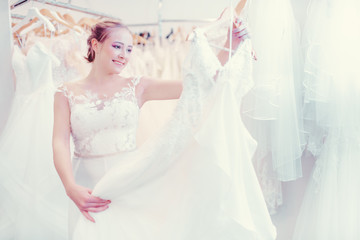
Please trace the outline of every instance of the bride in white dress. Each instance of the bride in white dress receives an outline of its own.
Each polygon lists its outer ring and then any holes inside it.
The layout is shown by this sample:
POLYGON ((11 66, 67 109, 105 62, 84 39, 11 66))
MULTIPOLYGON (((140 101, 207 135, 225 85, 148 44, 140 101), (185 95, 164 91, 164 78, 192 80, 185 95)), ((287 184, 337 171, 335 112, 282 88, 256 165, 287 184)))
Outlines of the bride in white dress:
POLYGON ((239 28, 233 28, 233 49, 238 49, 228 61, 229 53, 222 51, 217 57, 213 52, 204 32, 199 28, 190 37, 192 46, 187 61, 188 69, 185 73, 184 82, 168 82, 144 77, 124 78, 119 75, 130 59, 133 39, 129 31, 124 25, 114 22, 104 22, 96 25, 88 41, 89 47, 88 61, 93 63, 91 71, 85 79, 65 84, 55 96, 55 107, 53 141, 54 163, 68 195, 74 203, 70 208, 70 237, 74 239, 179 239, 183 240, 198 239, 275 239, 275 230, 271 222, 251 161, 255 143, 242 123, 239 111, 239 96, 243 96, 251 86, 251 40, 243 40, 246 33, 239 28), (136 133, 139 109, 146 101, 178 98, 182 95, 172 118, 159 134, 136 150, 136 133), (71 164, 70 135, 75 143, 74 157, 71 164))

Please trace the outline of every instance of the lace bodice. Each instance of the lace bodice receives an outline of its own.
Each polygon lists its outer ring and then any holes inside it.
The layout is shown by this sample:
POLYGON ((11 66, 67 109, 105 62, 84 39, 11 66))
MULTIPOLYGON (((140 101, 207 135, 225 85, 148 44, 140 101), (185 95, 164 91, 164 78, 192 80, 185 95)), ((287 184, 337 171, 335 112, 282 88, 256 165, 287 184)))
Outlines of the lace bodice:
POLYGON ((42 43, 38 42, 31 47, 26 56, 24 55, 18 47, 14 47, 14 52, 12 60, 13 67, 16 78, 16 94, 28 94, 33 92, 45 86, 49 86, 52 87, 52 74, 53 68, 60 66, 60 62, 42 43))
POLYGON ((252 77, 252 63, 251 50, 252 48, 250 40, 246 40, 242 43, 242 47, 237 49, 229 60, 222 66, 215 53, 214 53, 203 29, 197 27, 190 35, 189 39, 192 41, 190 50, 191 54, 188 55, 184 65, 184 75, 187 81, 184 81, 184 90, 194 91, 195 88, 198 92, 194 95, 199 95, 200 98, 208 93, 205 92, 212 88, 215 83, 214 79, 216 78, 216 82, 224 84, 230 84, 235 94, 239 104, 241 104, 242 98, 253 87, 254 83, 252 77), (197 79, 205 79, 201 81, 197 79))
POLYGON ((90 91, 86 91, 82 94, 76 94, 64 85, 58 89, 68 98, 71 114, 70 118, 71 126, 71 133, 74 141, 75 149, 75 155, 87 157, 112 154, 123 151, 130 151, 136 149, 136 132, 138 123, 139 109, 135 93, 135 87, 139 82, 140 78, 138 77, 131 80, 127 87, 123 88, 112 96, 102 96, 90 91))

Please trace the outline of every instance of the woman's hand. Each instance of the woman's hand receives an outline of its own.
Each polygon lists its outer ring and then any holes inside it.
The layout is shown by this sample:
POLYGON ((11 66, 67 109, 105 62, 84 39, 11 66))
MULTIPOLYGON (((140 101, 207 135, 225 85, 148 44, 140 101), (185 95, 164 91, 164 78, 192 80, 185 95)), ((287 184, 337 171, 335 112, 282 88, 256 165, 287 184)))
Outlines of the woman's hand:
POLYGON ((235 18, 235 20, 233 24, 233 29, 232 34, 233 44, 237 46, 236 47, 243 41, 248 38, 250 38, 250 34, 247 27, 247 24, 239 18, 235 18))
POLYGON ((111 203, 111 201, 109 200, 105 200, 91 195, 92 191, 92 190, 79 185, 74 185, 66 189, 67 194, 70 198, 76 205, 79 209, 82 214, 89 220, 93 222, 95 222, 94 218, 88 213, 90 212, 100 212, 105 210, 110 207, 107 205, 111 203))
MULTIPOLYGON (((246 39, 250 38, 250 34, 248 30, 247 24, 239 18, 235 18, 235 20, 233 24, 232 37, 232 50, 236 50, 237 48, 240 44, 242 42, 246 39)), ((257 61, 256 55, 254 50, 252 50, 252 55, 255 61, 256 59, 257 61)), ((229 43, 229 38, 228 41, 229 43)))
MULTIPOLYGON (((226 42, 225 43, 225 49, 219 52, 218 56, 217 56, 220 62, 223 66, 228 61, 230 46, 230 41, 231 43, 231 48, 232 54, 234 53, 239 46, 241 42, 242 42, 246 39, 250 38, 250 34, 248 30, 247 24, 239 18, 238 17, 234 20, 232 28, 232 34, 230 34, 230 28, 228 29, 226 42)), ((253 48, 251 53, 254 60, 257 60, 255 53, 255 50, 254 52, 253 48)))

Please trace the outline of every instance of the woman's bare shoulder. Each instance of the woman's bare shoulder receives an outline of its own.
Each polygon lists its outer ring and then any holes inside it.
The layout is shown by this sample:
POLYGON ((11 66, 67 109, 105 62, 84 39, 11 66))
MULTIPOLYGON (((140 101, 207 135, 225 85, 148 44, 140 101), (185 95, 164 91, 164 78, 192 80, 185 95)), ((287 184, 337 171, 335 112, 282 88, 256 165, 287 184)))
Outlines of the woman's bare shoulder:
POLYGON ((81 87, 83 87, 86 83, 86 79, 84 78, 80 79, 78 79, 66 82, 65 82, 60 86, 63 87, 64 87, 68 89, 75 89, 81 87))

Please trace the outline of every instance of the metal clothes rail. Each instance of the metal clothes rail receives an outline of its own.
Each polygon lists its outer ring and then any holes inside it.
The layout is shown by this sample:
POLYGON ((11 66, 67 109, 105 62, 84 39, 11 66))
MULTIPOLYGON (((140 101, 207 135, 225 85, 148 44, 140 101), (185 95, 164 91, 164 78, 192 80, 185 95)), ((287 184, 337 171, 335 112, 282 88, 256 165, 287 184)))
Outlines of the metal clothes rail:
MULTIPOLYGON (((121 21, 121 19, 117 17, 111 15, 96 11, 90 9, 77 6, 71 4, 71 0, 68 1, 68 3, 59 2, 54 0, 20 0, 10 6, 10 9, 13 9, 22 5, 28 2, 36 2, 57 7, 73 10, 79 12, 103 18, 109 18, 121 21)), ((159 36, 161 39, 162 31, 162 24, 165 23, 204 23, 214 21, 214 19, 162 19, 162 4, 163 0, 159 0, 158 7, 158 21, 151 23, 127 24, 127 26, 131 27, 154 26, 158 26, 159 30, 159 36)), ((25 16, 18 14, 13 14, 12 12, 11 16, 12 18, 21 19, 25 18, 25 16)))
POLYGON ((90 9, 77 6, 73 5, 69 3, 58 2, 53 0, 19 0, 18 2, 10 6, 10 9, 13 9, 24 4, 25 3, 33 1, 33 2, 37 2, 48 5, 59 7, 76 11, 80 12, 99 17, 103 18, 103 17, 121 21, 121 19, 117 17, 111 15, 96 11, 90 9))

